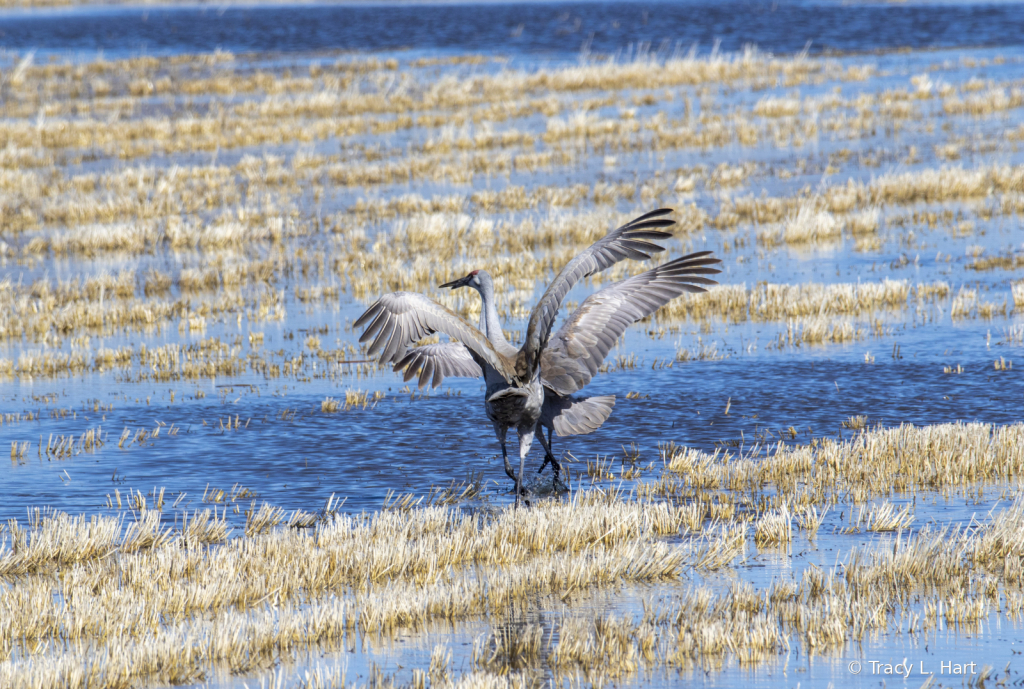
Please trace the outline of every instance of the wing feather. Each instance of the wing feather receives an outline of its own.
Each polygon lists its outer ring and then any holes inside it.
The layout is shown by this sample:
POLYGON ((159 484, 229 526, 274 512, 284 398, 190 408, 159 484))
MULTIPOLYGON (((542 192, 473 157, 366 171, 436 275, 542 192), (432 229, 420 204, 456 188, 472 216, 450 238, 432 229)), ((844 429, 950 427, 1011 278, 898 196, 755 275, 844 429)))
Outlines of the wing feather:
POLYGON ((424 364, 420 372, 418 384, 420 388, 424 387, 428 381, 430 381, 433 377, 435 369, 435 365, 434 361, 428 359, 424 364))
POLYGON ((516 367, 522 376, 533 371, 539 359, 539 355, 546 345, 563 299, 579 280, 605 269, 626 258, 645 260, 665 249, 652 241, 670 238, 671 234, 657 229, 674 225, 674 221, 664 217, 673 210, 663 208, 648 213, 635 219, 611 232, 567 263, 551 283, 531 313, 524 344, 516 367))
POLYGON ((630 325, 652 314, 659 308, 682 294, 705 292, 705 285, 718 284, 714 280, 703 276, 720 273, 718 269, 709 267, 721 262, 707 251, 690 254, 609 286, 589 296, 552 337, 540 355, 540 359, 545 385, 561 395, 570 395, 590 382, 614 344, 630 325))
MULTIPOLYGON (((406 368, 410 362, 406 360, 414 343, 433 333, 444 333, 461 344, 465 350, 490 365, 510 383, 516 380, 514 362, 498 352, 478 329, 453 311, 420 294, 408 292, 394 292, 382 296, 355 321, 354 328, 367 327, 358 341, 369 342, 368 352, 370 356, 377 356, 382 364, 397 364, 396 370, 406 368)), ((427 354, 417 369, 417 373, 429 359, 427 354)), ((420 383, 425 385, 428 376, 420 383)), ((453 370, 458 370, 458 366, 454 364, 453 370)))
POLYGON ((422 346, 411 349, 404 358, 395 364, 394 369, 397 372, 404 370, 404 380, 407 382, 419 375, 418 386, 423 389, 428 382, 434 387, 438 387, 445 377, 467 377, 474 378, 483 376, 482 368, 469 350, 461 342, 449 342, 422 346))
POLYGON ((539 423, 544 427, 553 429, 558 436, 589 434, 601 426, 611 413, 615 403, 615 395, 581 399, 574 397, 561 397, 547 389, 539 423))

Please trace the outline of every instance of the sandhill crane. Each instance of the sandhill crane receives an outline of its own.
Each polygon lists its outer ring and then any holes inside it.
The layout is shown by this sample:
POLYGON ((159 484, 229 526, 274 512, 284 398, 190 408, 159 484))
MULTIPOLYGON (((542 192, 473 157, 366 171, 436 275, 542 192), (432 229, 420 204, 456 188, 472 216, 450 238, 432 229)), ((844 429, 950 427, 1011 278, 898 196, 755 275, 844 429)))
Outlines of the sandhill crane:
MULTIPOLYGON (((383 295, 355 321, 354 327, 366 327, 359 342, 372 341, 367 353, 379 356, 380 364, 393 364, 396 371, 406 369, 407 381, 418 374, 421 386, 429 381, 438 386, 445 376, 478 376, 482 373, 485 380, 485 409, 500 443, 506 472, 515 482, 517 507, 520 502, 525 461, 543 411, 546 394, 549 400, 548 412, 556 412, 560 404, 572 409, 572 396, 589 382, 614 344, 631 324, 651 314, 672 299, 687 293, 702 292, 716 281, 702 276, 721 272, 708 266, 721 262, 706 251, 689 254, 609 286, 589 296, 552 337, 551 331, 565 295, 582 279, 626 259, 645 260, 665 248, 652 242, 672 236, 659 229, 675 224, 666 217, 672 209, 660 209, 641 216, 606 235, 570 261, 553 280, 531 313, 523 346, 517 349, 505 340, 494 300, 493 282, 486 271, 476 270, 441 287, 473 286, 484 299, 479 329, 457 314, 420 293, 396 292, 383 295), (520 467, 516 475, 508 459, 505 439, 509 428, 516 427, 520 443, 520 467), (410 349, 416 342, 433 333, 443 333, 455 341, 410 349)), ((541 438, 547 457, 554 459, 542 431, 541 438)))
MULTIPOLYGON (((559 395, 544 380, 543 369, 539 377, 543 390, 543 400, 538 421, 541 444, 545 450, 545 461, 539 471, 549 462, 553 463, 555 480, 559 478, 560 467, 551 450, 550 432, 556 429, 559 436, 588 434, 600 427, 609 416, 615 403, 615 395, 586 398, 559 395), (546 442, 543 434, 545 428, 550 431, 546 442)), ((405 369, 405 382, 420 374, 420 387, 424 386, 432 371, 436 376, 436 365, 441 356, 458 356, 467 369, 467 375, 473 377, 484 376, 486 382, 486 362, 481 367, 470 351, 459 343, 413 348, 406 357, 395 366, 396 370, 405 369)), ((487 270, 475 270, 465 277, 439 286, 455 289, 465 286, 473 287, 480 295, 482 302, 481 318, 479 329, 493 345, 512 356, 518 351, 505 340, 493 296, 493 281, 487 270)), ((516 479, 502 441, 505 469, 510 478, 516 479)), ((497 410, 492 402, 487 408, 489 417, 495 423, 502 424, 493 417, 497 410)), ((499 387, 495 391, 508 385, 497 381, 492 374, 492 381, 499 387)), ((504 434, 496 428, 499 438, 504 434)))

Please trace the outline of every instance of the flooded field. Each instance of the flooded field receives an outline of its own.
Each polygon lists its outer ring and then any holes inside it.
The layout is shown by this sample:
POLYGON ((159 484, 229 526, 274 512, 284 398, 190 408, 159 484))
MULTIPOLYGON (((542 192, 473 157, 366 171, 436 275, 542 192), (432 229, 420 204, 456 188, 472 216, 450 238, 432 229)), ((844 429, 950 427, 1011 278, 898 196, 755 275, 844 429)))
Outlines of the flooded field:
MULTIPOLYGON (((0 447, 11 456, 0 465, 0 687, 673 686, 975 686, 1019 683, 1024 632, 1024 379, 1024 79, 1024 52, 999 33, 1019 19, 1015 6, 954 6, 993 30, 974 39, 907 31, 831 54, 782 42, 743 49, 741 25, 725 47, 621 46, 616 3, 575 23, 576 10, 540 31, 501 28, 511 46, 449 44, 402 52, 397 43, 297 47, 285 41, 254 53, 181 44, 158 57, 99 53, 82 39, 62 55, 53 34, 0 55, 0 447), (625 332, 583 394, 617 396, 611 417, 593 434, 553 438, 570 490, 555 492, 538 442, 527 463, 532 506, 518 509, 484 405, 482 380, 451 377, 421 389, 369 355, 352 322, 384 292, 420 291, 476 323, 482 303, 474 292, 437 287, 479 268, 492 273, 505 336, 521 344, 531 307, 564 263, 623 222, 659 207, 673 208, 673 236, 652 262, 623 261, 572 289, 560 313, 565 317, 593 291, 692 251, 711 251, 722 261, 718 287, 676 300, 625 332), (607 32, 584 44, 583 21, 607 32)), ((26 12, 0 19, 5 26, 47 17, 26 12)), ((67 24, 104 17, 70 10, 67 24)))

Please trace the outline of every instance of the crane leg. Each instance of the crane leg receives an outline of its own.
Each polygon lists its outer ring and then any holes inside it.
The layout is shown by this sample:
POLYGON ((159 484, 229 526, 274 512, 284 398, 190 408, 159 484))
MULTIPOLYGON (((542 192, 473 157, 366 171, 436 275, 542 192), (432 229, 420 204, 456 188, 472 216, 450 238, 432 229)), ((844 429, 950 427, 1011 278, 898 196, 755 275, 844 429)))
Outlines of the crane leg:
POLYGON ((538 472, 540 474, 549 462, 553 465, 554 477, 556 481, 560 478, 560 464, 555 458, 551 447, 552 437, 552 430, 548 429, 548 438, 545 440, 543 427, 539 427, 538 437, 545 451, 545 459, 538 472))
POLYGON ((561 468, 560 463, 553 454, 553 450, 549 449, 552 447, 552 437, 553 429, 549 429, 548 434, 548 444, 550 455, 550 460, 553 466, 555 473, 554 477, 557 482, 559 480, 561 468))
POLYGON ((502 450, 504 469, 506 473, 511 479, 516 480, 516 477, 512 466, 509 460, 507 452, 506 441, 507 428, 503 427, 498 424, 494 424, 494 429, 502 450))
POLYGON ((525 471, 525 465, 526 457, 530 450, 535 433, 535 426, 531 426, 525 427, 521 426, 517 428, 519 436, 520 446, 520 464, 518 477, 516 479, 516 507, 518 507, 521 499, 529 507, 529 501, 525 499, 523 484, 523 478, 525 471))

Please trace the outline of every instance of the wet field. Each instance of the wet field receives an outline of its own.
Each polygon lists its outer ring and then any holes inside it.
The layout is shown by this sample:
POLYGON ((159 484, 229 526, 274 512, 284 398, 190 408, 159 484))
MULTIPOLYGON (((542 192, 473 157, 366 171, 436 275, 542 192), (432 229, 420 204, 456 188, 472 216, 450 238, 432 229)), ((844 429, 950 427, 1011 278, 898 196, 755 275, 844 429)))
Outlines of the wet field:
MULTIPOLYGON (((840 686, 1015 681, 1022 632, 1024 539, 1017 495, 1024 464, 1024 232, 1024 128, 1018 5, 753 5, 749 15, 702 6, 539 4, 393 7, 391 33, 371 31, 381 8, 67 9, 5 15, 0 90, 0 447, 11 456, 0 465, 0 681, 11 686, 388 686, 676 685, 840 686), (626 332, 584 394, 617 396, 612 416, 595 434, 553 439, 571 491, 555 495, 537 442, 528 461, 534 504, 516 512, 477 380, 451 378, 424 390, 369 359, 351 323, 384 291, 421 291, 477 322, 479 297, 436 287, 480 267, 492 272, 506 335, 521 342, 530 307, 565 261, 615 227, 656 207, 673 207, 674 236, 656 262, 707 249, 723 260, 718 288, 675 301, 626 332)), ((574 288, 563 305, 563 318, 592 292, 649 266, 628 260, 574 288)))

